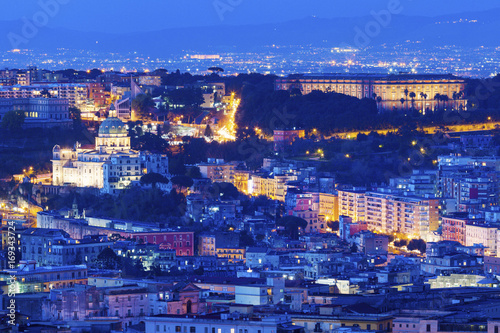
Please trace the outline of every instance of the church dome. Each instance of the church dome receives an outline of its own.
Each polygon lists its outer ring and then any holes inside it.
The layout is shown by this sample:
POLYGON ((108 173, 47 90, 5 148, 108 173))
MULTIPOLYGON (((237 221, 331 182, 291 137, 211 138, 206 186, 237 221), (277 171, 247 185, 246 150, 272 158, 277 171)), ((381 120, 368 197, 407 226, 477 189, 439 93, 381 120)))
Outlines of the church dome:
POLYGON ((99 135, 116 134, 126 134, 128 133, 123 122, 118 118, 114 117, 108 117, 107 119, 102 122, 99 128, 99 135))
POLYGON ((112 104, 110 109, 108 118, 102 122, 99 128, 99 135, 118 134, 126 134, 128 133, 123 122, 118 118, 116 116, 116 110, 113 104, 112 104))

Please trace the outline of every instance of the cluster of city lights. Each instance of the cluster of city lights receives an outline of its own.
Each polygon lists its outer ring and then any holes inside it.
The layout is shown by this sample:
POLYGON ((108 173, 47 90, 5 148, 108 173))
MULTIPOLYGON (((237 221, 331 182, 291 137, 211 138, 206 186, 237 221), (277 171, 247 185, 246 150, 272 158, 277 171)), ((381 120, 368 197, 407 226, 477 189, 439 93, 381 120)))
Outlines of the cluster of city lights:
POLYGON ((236 141, 236 131, 237 129, 235 121, 235 116, 241 100, 239 99, 234 99, 234 93, 232 93, 232 97, 230 105, 230 110, 228 114, 227 120, 227 124, 218 130, 219 140, 222 141, 236 141))

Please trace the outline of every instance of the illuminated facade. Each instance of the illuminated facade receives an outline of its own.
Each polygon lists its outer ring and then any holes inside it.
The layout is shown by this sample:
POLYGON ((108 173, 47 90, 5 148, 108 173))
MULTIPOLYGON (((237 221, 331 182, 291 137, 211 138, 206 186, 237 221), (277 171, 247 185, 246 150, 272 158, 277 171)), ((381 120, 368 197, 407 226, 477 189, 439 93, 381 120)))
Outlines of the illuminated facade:
POLYGON ((405 234, 412 238, 420 238, 425 240, 429 239, 430 233, 437 230, 439 226, 439 200, 434 198, 410 197, 384 193, 357 191, 339 191, 339 214, 351 217, 354 222, 361 221, 366 222, 368 229, 384 233, 400 232, 405 234))
POLYGON ((494 257, 497 256, 497 238, 498 228, 496 225, 487 223, 474 221, 471 221, 466 224, 465 229, 465 240, 466 246, 473 246, 477 244, 481 244, 486 247, 485 251, 485 255, 494 257))
POLYGON ((273 200, 285 201, 286 191, 287 193, 287 187, 286 185, 287 181, 291 180, 289 176, 285 175, 275 175, 274 177, 270 177, 255 175, 251 175, 248 183, 249 189, 249 193, 254 196, 265 196, 273 200))
POLYGON ((365 219, 368 229, 385 233, 399 232, 407 235, 411 238, 420 238, 428 241, 430 233, 437 230, 439 226, 439 199, 415 197, 398 196, 390 194, 369 192, 365 196, 365 219))
POLYGON ((319 193, 319 214, 321 218, 327 221, 339 221, 338 204, 338 196, 334 194, 319 193))
POLYGON ((44 97, 43 93, 46 92, 53 98, 67 99, 70 107, 77 107, 84 104, 88 97, 88 87, 86 84, 66 83, 64 84, 60 83, 54 84, 40 84, 21 86, 22 85, 0 87, 0 98, 35 98, 44 97))
POLYGON ((199 243, 198 254, 201 256, 216 256, 216 246, 215 248, 216 239, 215 235, 200 235, 199 238, 199 243))
POLYGON ((139 76, 139 83, 140 85, 153 86, 161 86, 162 82, 162 80, 161 76, 157 75, 143 75, 139 76))
POLYGON ((338 190, 338 214, 343 216, 347 216, 351 217, 354 222, 365 221, 365 191, 338 190))
POLYGON ((26 116, 22 127, 29 128, 42 127, 40 128, 55 127, 69 128, 73 126, 73 121, 70 117, 68 101, 64 99, 54 98, 0 98, 0 122, 7 112, 12 111, 21 111, 26 116))
POLYGON ((83 149, 77 144, 74 149, 62 149, 57 144, 53 149, 53 157, 52 161, 53 171, 53 185, 57 186, 68 185, 79 187, 92 187, 99 188, 104 193, 113 194, 139 181, 142 175, 141 164, 139 153, 130 149, 130 138, 123 122, 116 117, 112 107, 109 117, 100 125, 99 135, 96 139, 95 149, 83 149))
POLYGON ((246 258, 245 254, 246 252, 245 248, 218 248, 217 246, 216 250, 216 254, 217 258, 223 259, 227 259, 230 263, 241 262, 245 263, 245 258, 246 258))
POLYGON ((208 159, 208 163, 201 163, 196 165, 200 168, 200 172, 203 178, 208 178, 212 180, 212 182, 223 182, 232 183, 235 170, 235 163, 225 163, 224 160, 218 159, 208 159))
POLYGON ((68 288, 72 287, 76 284, 81 284, 86 285, 88 280, 87 275, 87 265, 56 266, 38 267, 35 261, 20 261, 19 268, 0 271, 0 284, 4 294, 8 294, 8 282, 11 276, 15 276, 15 293, 28 293, 47 292, 54 288, 68 288))
POLYGON ((283 151, 283 150, 286 146, 291 145, 296 138, 304 138, 305 136, 305 131, 303 130, 274 130, 273 134, 274 150, 277 151, 283 151))
POLYGON ((160 231, 158 232, 146 232, 130 233, 129 237, 134 239, 138 242, 142 241, 145 244, 150 244, 159 245, 160 249, 165 250, 176 250, 176 256, 190 256, 194 255, 194 233, 187 231, 172 232, 168 231, 160 231))
POLYGON ((233 180, 233 184, 238 190, 238 191, 248 195, 249 192, 249 186, 250 172, 248 171, 240 170, 236 170, 234 171, 233 180))
POLYGON ((294 74, 284 78, 278 78, 275 83, 275 90, 287 90, 295 88, 300 89, 304 95, 316 90, 340 93, 358 98, 370 98, 374 96, 382 98, 377 106, 382 110, 409 109, 412 105, 412 99, 410 94, 414 92, 413 105, 417 110, 433 110, 439 106, 459 108, 465 106, 467 102, 462 95, 457 95, 465 90, 465 80, 450 74, 401 74, 397 75, 371 74, 324 74, 320 75, 294 74), (436 95, 447 96, 448 102, 434 100, 436 95), (402 104, 401 99, 406 99, 402 104))

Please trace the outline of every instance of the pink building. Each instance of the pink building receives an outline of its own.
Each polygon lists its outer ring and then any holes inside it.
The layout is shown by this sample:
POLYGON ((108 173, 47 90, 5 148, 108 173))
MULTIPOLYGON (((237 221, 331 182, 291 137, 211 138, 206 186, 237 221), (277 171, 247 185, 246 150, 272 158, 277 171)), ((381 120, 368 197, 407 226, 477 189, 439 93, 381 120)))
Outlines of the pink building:
POLYGON ((301 138, 305 137, 305 131, 303 130, 274 130, 273 136, 274 146, 275 151, 282 151, 286 145, 291 145, 293 141, 297 138, 301 138))
POLYGON ((180 283, 173 287, 172 293, 173 299, 168 302, 167 314, 175 314, 179 315, 188 314, 193 314, 207 312, 207 302, 200 302, 200 294, 203 290, 192 283, 184 284, 186 283, 180 283))
POLYGON ((466 233, 466 225, 469 220, 468 213, 455 213, 448 216, 442 216, 442 240, 456 241, 463 245, 467 244, 465 239, 466 233))
POLYGON ((152 244, 159 245, 161 249, 171 249, 176 250, 176 256, 194 256, 194 232, 142 232, 140 233, 128 233, 130 237, 134 239, 139 242, 141 241, 145 244, 152 244))

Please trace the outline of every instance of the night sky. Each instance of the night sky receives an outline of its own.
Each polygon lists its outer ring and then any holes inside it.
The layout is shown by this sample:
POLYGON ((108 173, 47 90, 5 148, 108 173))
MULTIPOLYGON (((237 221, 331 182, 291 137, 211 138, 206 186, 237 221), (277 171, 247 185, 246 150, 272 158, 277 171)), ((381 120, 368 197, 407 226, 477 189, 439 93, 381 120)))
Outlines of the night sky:
POLYGON ((386 8, 391 1, 400 1, 404 9, 402 15, 433 16, 454 13, 484 10, 500 7, 498 0, 396 0, 311 0, 24 0, 20 1, 5 1, 0 12, 0 21, 19 20, 23 17, 30 18, 41 10, 39 3, 58 1, 64 3, 51 19, 48 26, 61 27, 85 31, 114 32, 149 31, 177 27, 202 26, 272 23, 299 19, 309 16, 323 17, 327 18, 360 16, 369 15, 372 10, 378 11, 386 8))

